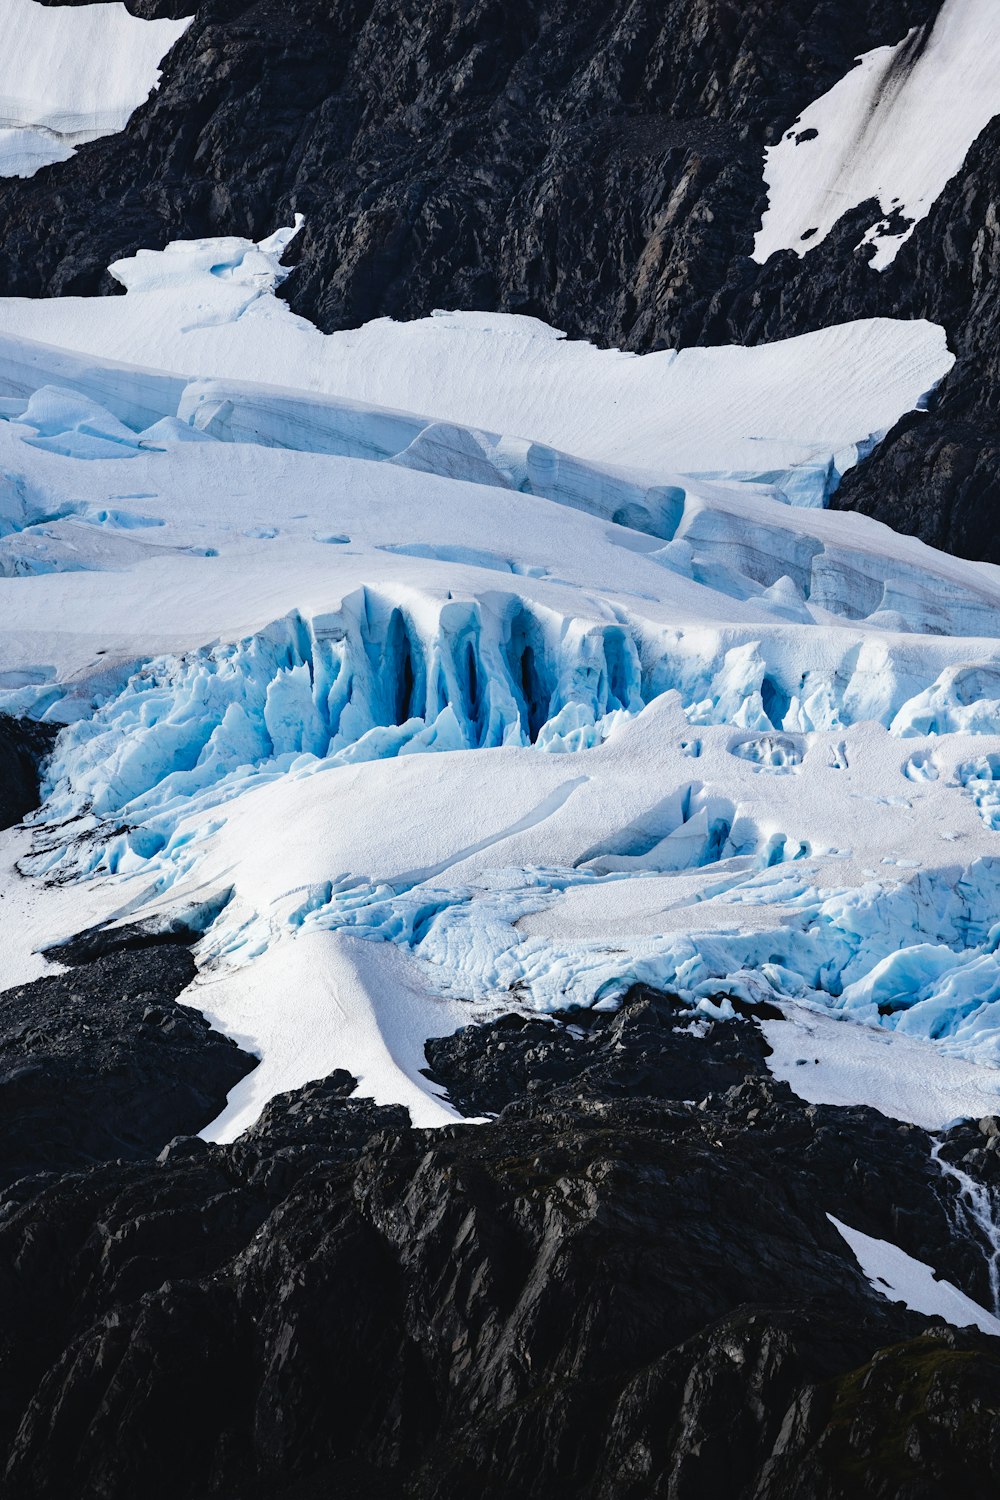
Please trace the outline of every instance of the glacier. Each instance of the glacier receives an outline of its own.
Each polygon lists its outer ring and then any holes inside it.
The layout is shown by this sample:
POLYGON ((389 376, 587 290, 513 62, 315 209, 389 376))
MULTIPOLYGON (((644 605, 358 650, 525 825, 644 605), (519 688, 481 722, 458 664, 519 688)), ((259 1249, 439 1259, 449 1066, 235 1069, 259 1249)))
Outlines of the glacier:
MULTIPOLYGON (((938 327, 874 319, 767 346, 631 356, 571 342, 532 318, 458 313, 322 336, 276 297, 294 225, 264 240, 184 241, 115 265, 123 297, 0 300, 0 707, 60 726, 37 814, 0 837, 0 889, 19 921, 0 979, 19 983, 82 926, 132 921, 196 929, 199 977, 184 998, 262 1057, 206 1134, 232 1139, 274 1094, 345 1065, 380 1102, 403 1101, 422 1124, 455 1118, 421 1071, 425 1038, 513 1007, 550 1016, 576 1004, 610 1006, 637 980, 674 989, 696 1014, 730 1015, 733 999, 771 999, 836 1054, 845 1033, 876 1052, 887 1038, 929 1080, 923 1101, 874 1083, 882 1064, 855 1068, 861 1094, 935 1125, 1000 1099, 1000 666, 1000 569, 945 556, 863 517, 823 509, 839 479, 904 412, 922 410, 953 361, 938 327)), ((846 1087, 819 1066, 812 1087, 846 1087)))

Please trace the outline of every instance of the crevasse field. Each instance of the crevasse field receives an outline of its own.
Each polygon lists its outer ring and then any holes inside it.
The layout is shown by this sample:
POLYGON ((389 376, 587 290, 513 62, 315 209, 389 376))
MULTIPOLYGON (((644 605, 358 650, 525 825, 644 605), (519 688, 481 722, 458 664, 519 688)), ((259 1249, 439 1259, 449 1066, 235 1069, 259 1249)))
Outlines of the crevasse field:
POLYGON ((184 998, 263 1059, 204 1134, 232 1139, 275 1093, 346 1066, 379 1101, 403 1101, 420 1124, 454 1117, 421 1073, 425 1038, 513 1007, 548 1013, 581 1002, 611 1006, 639 979, 680 993, 696 1012, 726 1012, 729 995, 778 1000, 794 1024, 768 1023, 773 1068, 816 1099, 868 1103, 931 1126, 1000 1108, 1000 570, 939 554, 866 518, 821 509, 840 477, 904 413, 920 406, 952 364, 940 328, 888 319, 835 327, 778 345, 631 356, 570 341, 530 318, 458 313, 323 336, 275 297, 290 228, 257 245, 237 238, 173 244, 111 267, 124 297, 0 302, 0 708, 62 724, 38 814, 2 837, 5 985, 43 972, 38 950, 94 923, 123 920, 195 925, 200 976, 184 998))

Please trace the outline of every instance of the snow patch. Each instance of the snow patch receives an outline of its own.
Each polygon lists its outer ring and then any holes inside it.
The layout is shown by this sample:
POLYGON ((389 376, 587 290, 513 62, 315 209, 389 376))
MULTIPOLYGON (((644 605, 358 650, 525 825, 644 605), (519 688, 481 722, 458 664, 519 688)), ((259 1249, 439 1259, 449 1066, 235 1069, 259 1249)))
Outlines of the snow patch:
POLYGON ((0 52, 0 176, 30 177, 43 166, 69 159, 80 144, 120 131, 159 82, 161 60, 189 26, 191 18, 146 20, 130 15, 123 3, 100 3, 75 6, 46 6, 34 0, 0 0, 0 20, 5 44, 0 52))
POLYGON ((909 1122, 931 1131, 944 1130, 960 1119, 979 1118, 1000 1112, 1000 1070, 978 1066, 962 1058, 949 1055, 923 1041, 874 1026, 860 1026, 815 1008, 785 1005, 785 1019, 759 1022, 771 1051, 766 1063, 773 1076, 787 1083, 798 1096, 810 1103, 846 1106, 865 1104, 890 1118, 909 1122))
POLYGON ((912 1310, 930 1317, 939 1317, 958 1328, 973 1326, 992 1336, 1000 1336, 1000 1320, 947 1281, 938 1278, 932 1267, 912 1257, 891 1242, 869 1236, 844 1224, 828 1213, 828 1218, 849 1246, 862 1271, 875 1291, 890 1300, 902 1302, 912 1310))
POLYGON ((878 271, 886 268, 960 168, 973 141, 1000 110, 1000 14, 994 0, 946 0, 935 19, 894 45, 879 47, 861 56, 852 71, 805 110, 777 144, 766 150, 764 176, 770 198, 754 245, 753 258, 762 263, 779 250, 793 250, 800 258, 821 244, 844 213, 874 200, 873 219, 860 244, 875 247, 869 263, 878 271))

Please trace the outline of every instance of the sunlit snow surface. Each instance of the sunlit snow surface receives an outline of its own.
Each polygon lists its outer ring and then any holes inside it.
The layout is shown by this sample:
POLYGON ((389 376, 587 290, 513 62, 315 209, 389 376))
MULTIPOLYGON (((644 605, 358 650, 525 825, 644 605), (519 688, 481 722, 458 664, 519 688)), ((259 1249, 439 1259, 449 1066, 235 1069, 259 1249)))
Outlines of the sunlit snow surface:
MULTIPOLYGON (((942 556, 867 519, 819 509, 841 472, 904 412, 920 405, 951 364, 941 331, 928 323, 857 323, 760 349, 629 356, 568 342, 534 319, 458 314, 323 337, 272 295, 290 230, 258 246, 236 239, 173 246, 116 266, 126 297, 0 302, 0 706, 64 723, 33 826, 2 839, 3 895, 11 937, 0 960, 0 983, 39 972, 32 950, 100 919, 188 920, 201 930, 199 979, 186 997, 263 1057, 208 1133, 232 1137, 272 1094, 344 1065, 380 1100, 401 1099, 427 1124, 452 1117, 421 1074, 425 1037, 512 1007, 553 1013, 576 1002, 612 1005, 636 979, 667 986, 712 1012, 730 995, 778 995, 823 1018, 841 1016, 908 1039, 899 1052, 935 1077, 925 1123, 986 1111, 1000 1091, 1000 661, 1000 570, 942 556)), ((916 1119, 912 1092, 886 1090, 882 1106, 916 1119)))
POLYGON ((790 249, 802 256, 820 244, 843 214, 874 201, 872 220, 862 242, 876 247, 870 264, 880 271, 890 264, 916 224, 926 217, 948 181, 960 169, 971 144, 1000 109, 1000 9, 995 0, 945 0, 937 17, 924 28, 915 29, 895 45, 880 46, 860 57, 851 72, 805 110, 778 143, 766 151, 764 175, 768 190, 768 206, 755 240, 754 259, 763 262, 777 250, 790 249))
POLYGON ((931 1266, 912 1257, 891 1242, 869 1236, 828 1215, 829 1219, 850 1247, 863 1273, 876 1291, 890 1300, 902 1302, 911 1309, 927 1316, 937 1316, 957 1327, 972 1326, 991 1336, 1000 1336, 1000 1320, 949 1282, 937 1277, 931 1266))
POLYGON ((122 130, 135 109, 144 102, 159 80, 161 60, 186 29, 190 19, 145 20, 130 14, 122 2, 50 7, 33 0, 0 0, 0 176, 30 177, 44 165, 68 159, 79 144, 122 130))

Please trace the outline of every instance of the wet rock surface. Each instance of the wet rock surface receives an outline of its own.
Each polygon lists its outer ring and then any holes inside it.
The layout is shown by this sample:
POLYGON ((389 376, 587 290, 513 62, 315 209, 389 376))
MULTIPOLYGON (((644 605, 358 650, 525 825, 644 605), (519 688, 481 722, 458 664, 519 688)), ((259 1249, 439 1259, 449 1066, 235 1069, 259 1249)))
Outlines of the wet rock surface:
MULTIPOLYGON (((865 1110, 807 1106, 767 1075, 764 1040, 752 1019, 697 1023, 668 996, 634 990, 616 1014, 578 1014, 566 1025, 508 1017, 431 1045, 428 1064, 464 1108, 498 1113, 492 1123, 413 1131, 403 1110, 356 1099, 344 1072, 272 1101, 255 1127, 229 1147, 176 1139, 154 1161, 106 1163, 81 1172, 21 1178, 0 1200, 1 1423, 9 1496, 386 1496, 825 1496, 881 1495, 933 1496, 960 1482, 971 1496, 996 1493, 998 1421, 988 1392, 1000 1373, 998 1344, 971 1330, 957 1332, 873 1293, 827 1214, 925 1258, 975 1297, 989 1297, 983 1250, 955 1229, 953 1188, 933 1160, 928 1135, 865 1110)), ((948 1139, 963 1161, 988 1138, 974 1125, 948 1139)))

